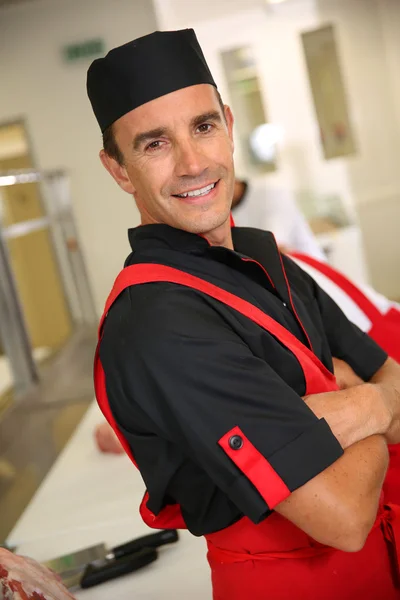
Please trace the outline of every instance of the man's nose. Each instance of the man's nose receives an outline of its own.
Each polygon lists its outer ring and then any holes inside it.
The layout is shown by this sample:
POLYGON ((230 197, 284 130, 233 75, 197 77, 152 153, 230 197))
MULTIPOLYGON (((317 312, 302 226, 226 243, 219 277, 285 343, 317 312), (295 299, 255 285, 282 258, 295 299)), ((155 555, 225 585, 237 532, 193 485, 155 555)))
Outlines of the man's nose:
POLYGON ((176 149, 176 163, 175 172, 178 177, 198 177, 208 168, 208 162, 206 157, 196 142, 190 140, 179 143, 176 149))

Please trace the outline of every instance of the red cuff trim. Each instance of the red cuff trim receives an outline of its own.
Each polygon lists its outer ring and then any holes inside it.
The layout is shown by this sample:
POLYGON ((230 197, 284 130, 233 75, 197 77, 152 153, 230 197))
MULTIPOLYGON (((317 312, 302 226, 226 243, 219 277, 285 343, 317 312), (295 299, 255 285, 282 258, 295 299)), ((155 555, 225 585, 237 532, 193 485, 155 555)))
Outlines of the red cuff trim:
POLYGON ((218 443, 229 457, 242 472, 252 483, 263 498, 271 510, 278 504, 289 496, 291 492, 283 481, 264 456, 259 452, 242 432, 239 427, 236 426, 222 437, 218 443))

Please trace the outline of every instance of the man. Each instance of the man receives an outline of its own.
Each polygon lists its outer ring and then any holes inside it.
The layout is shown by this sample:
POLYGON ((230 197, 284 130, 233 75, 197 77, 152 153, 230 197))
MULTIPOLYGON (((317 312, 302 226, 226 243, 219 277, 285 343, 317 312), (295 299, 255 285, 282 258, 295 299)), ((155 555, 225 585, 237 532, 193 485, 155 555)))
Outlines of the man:
POLYGON ((286 251, 295 251, 310 255, 319 260, 325 260, 325 256, 304 216, 299 209, 292 194, 287 190, 271 186, 266 176, 260 176, 248 181, 236 179, 232 204, 232 213, 236 225, 242 227, 255 227, 273 232, 280 249, 286 251))
POLYGON ((332 300, 293 262, 279 253, 271 233, 230 227, 230 212, 234 186, 232 112, 222 103, 193 30, 157 32, 124 45, 93 63, 88 73, 88 93, 103 135, 102 163, 121 188, 135 197, 143 225, 129 232, 132 250, 107 302, 95 364, 96 393, 103 412, 141 472, 148 491, 140 510, 145 521, 156 526, 178 523, 207 538, 215 599, 354 599, 399 598, 398 569, 391 569, 390 560, 396 560, 394 538, 398 533, 397 507, 384 507, 379 500, 388 462, 387 442, 400 442, 400 368, 369 338, 349 322, 332 300), (332 355, 344 360, 364 383, 339 392, 332 374, 332 355))

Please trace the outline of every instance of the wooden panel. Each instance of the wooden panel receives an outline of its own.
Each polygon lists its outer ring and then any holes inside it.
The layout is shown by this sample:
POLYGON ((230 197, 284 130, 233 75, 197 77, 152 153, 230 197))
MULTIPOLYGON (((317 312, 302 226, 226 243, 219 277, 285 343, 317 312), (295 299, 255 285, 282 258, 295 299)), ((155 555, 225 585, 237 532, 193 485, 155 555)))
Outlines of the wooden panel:
MULTIPOLYGON (((54 255, 50 233, 46 228, 17 238, 9 239, 7 245, 10 254, 11 264, 29 333, 33 347, 42 347, 59 348, 71 334, 72 324, 57 263, 54 255)), ((10 186, 2 188, 3 225, 5 226, 45 216, 37 183, 10 186)), ((32 168, 31 160, 27 155, 0 161, 0 170, 9 170, 27 168, 32 168)))
POLYGON ((15 278, 33 347, 47 347, 56 348, 62 345, 71 333, 71 322, 62 287, 57 266, 52 250, 50 236, 48 230, 42 230, 17 238, 8 240, 8 247, 15 278))

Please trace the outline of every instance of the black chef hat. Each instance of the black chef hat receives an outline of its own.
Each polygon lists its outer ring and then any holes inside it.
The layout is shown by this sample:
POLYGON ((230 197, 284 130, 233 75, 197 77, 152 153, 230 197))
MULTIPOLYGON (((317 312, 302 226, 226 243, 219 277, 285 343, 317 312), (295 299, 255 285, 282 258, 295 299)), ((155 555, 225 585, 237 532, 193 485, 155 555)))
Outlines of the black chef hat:
POLYGON ((137 39, 112 50, 103 58, 95 60, 89 68, 87 78, 87 91, 94 112, 102 132, 119 118, 141 105, 171 92, 194 85, 207 83, 216 86, 193 29, 187 29, 179 31, 156 32, 137 39))

